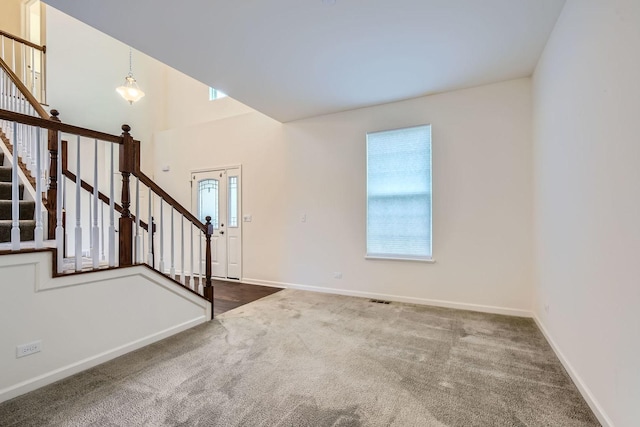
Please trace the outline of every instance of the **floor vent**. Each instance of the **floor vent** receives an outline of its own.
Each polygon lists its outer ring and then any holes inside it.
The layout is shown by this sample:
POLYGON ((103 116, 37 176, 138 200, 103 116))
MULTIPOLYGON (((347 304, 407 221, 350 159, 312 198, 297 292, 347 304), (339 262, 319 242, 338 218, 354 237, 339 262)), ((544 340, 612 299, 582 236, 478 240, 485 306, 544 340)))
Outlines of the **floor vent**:
POLYGON ((386 305, 390 304, 390 301, 381 300, 375 299, 371 299, 370 302, 381 304, 388 304, 386 305))

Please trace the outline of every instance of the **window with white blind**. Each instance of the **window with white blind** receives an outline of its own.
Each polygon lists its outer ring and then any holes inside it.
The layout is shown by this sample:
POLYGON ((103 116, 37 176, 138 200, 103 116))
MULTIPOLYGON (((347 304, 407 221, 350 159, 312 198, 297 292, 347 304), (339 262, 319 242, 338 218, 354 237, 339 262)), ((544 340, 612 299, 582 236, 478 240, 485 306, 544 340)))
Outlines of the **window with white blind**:
POLYGON ((431 125, 423 125, 409 128, 376 132, 367 134, 367 257, 376 258, 432 260, 432 209, 431 138, 431 125))

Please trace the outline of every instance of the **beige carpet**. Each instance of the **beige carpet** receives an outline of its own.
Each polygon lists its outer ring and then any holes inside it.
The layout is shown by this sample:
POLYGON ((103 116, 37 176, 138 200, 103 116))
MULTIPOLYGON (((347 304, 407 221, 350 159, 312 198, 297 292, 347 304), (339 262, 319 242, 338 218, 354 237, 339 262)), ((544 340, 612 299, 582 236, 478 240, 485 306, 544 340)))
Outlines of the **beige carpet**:
POLYGON ((358 298, 286 290, 226 313, 210 322, 90 370, 0 405, 0 426, 197 426, 594 426, 599 425, 532 320, 396 303, 385 305, 358 298))

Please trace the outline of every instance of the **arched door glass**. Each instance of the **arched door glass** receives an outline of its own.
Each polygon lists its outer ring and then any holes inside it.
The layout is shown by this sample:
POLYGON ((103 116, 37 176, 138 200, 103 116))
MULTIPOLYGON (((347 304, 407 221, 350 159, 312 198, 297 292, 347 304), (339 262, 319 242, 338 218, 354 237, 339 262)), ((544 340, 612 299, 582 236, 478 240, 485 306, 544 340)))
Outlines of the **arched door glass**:
POLYGON ((206 222, 206 216, 211 216, 211 222, 214 228, 215 229, 219 228, 219 181, 215 179, 205 179, 198 182, 198 217, 202 222, 206 222))

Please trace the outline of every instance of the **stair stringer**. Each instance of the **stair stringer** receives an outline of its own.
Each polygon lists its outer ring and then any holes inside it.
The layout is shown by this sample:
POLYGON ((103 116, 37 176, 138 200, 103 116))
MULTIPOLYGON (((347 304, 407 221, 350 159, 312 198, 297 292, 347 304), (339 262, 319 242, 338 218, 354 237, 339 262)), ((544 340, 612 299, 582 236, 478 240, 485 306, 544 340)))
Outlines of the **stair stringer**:
POLYGON ((159 273, 143 265, 53 277, 53 251, 26 252, 0 256, 0 348, 5 349, 0 351, 0 402, 10 399, 107 361, 205 322, 211 319, 211 303, 159 273), (41 340, 41 352, 16 359, 16 346, 41 340))

